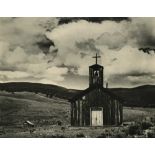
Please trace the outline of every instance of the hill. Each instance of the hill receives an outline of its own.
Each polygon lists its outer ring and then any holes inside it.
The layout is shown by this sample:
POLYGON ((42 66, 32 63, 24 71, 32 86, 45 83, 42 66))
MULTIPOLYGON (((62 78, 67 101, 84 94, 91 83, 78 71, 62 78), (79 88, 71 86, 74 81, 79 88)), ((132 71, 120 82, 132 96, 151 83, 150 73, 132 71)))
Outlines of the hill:
MULTIPOLYGON (((72 90, 57 86, 53 85, 36 84, 28 83, 8 83, 3 85, 3 87, 0 87, 1 91, 0 92, 0 137, 75 137, 83 133, 89 137, 96 137, 102 133, 104 129, 97 128, 99 129, 93 128, 92 129, 86 128, 78 128, 70 127, 70 104, 67 100, 69 96, 69 98, 79 92, 76 90, 72 90), (32 133, 32 129, 24 125, 24 121, 31 121, 35 126, 32 133), (58 126, 58 122, 62 124, 58 126)), ((125 104, 123 111, 123 118, 124 122, 140 121, 146 117, 150 116, 150 117, 154 116, 154 108, 130 107, 125 107, 126 106, 149 106, 152 104, 147 104, 151 96, 154 100, 153 94, 155 86, 140 86, 142 87, 132 88, 133 89, 124 88, 110 89, 115 93, 127 100, 125 104), (146 96, 145 93, 149 93, 146 96)), ((152 99, 149 103, 154 103, 152 99)), ((151 105, 154 106, 154 104, 151 105)))
POLYGON ((31 92, 17 92, 13 94, 8 92, 0 92, 0 126, 16 126, 20 125, 25 122, 23 121, 29 120, 36 124, 42 125, 51 124, 56 124, 58 120, 59 121, 63 122, 62 121, 66 124, 68 124, 69 120, 69 109, 70 105, 66 100, 57 98, 56 97, 50 98, 46 97, 46 95, 40 93, 36 94, 31 92))
POLYGON ((141 107, 155 107, 155 86, 153 85, 145 85, 141 86, 133 88, 114 88, 110 90, 112 91, 117 95, 124 99, 125 102, 124 103, 125 106, 134 107, 132 106, 141 107))
POLYGON ((74 94, 74 93, 78 91, 74 90, 70 90, 63 87, 58 86, 49 84, 34 83, 22 82, 11 82, 9 83, 0 83, 0 90, 2 91, 13 92, 11 93, 18 92, 33 92, 37 94, 38 93, 46 94, 46 96, 52 98, 54 96, 62 98, 67 99, 71 98, 74 94))
MULTIPOLYGON (((104 130, 107 130, 107 128, 91 128, 85 127, 87 128, 70 127, 70 104, 66 100, 55 97, 49 98, 45 94, 29 92, 17 92, 13 93, 2 91, 0 91, 0 137, 32 137, 76 137, 82 133, 89 137, 96 137, 102 134, 104 130), (33 129, 23 124, 27 120, 31 122, 35 125, 33 129), (58 125, 58 122, 61 122, 61 125, 58 125)), ((124 107, 123 113, 124 117, 124 122, 138 121, 148 116, 154 115, 154 108, 140 108, 142 107, 136 108, 124 107)), ((114 128, 109 128, 110 130, 114 130, 114 128)))
MULTIPOLYGON (((52 98, 53 96, 56 97, 63 99, 67 99, 67 100, 71 98, 79 92, 81 91, 79 90, 68 89, 66 88, 54 85, 46 84, 35 83, 19 82, 12 82, 10 83, 0 83, 0 90, 14 93, 15 92, 32 92, 36 94, 41 93, 46 95, 46 97, 48 97, 52 98)), ((124 103, 125 106, 133 107, 131 106, 142 107, 155 107, 155 85, 145 85, 141 86, 133 88, 110 88, 111 91, 122 98, 125 102, 124 103)))

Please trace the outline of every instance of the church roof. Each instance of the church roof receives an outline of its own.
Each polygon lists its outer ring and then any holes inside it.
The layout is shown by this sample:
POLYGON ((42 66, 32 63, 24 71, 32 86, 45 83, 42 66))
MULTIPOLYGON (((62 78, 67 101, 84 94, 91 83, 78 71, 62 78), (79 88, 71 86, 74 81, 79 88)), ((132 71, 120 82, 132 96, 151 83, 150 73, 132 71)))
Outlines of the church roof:
POLYGON ((88 66, 95 69, 96 68, 102 68, 104 67, 98 64, 93 64, 95 65, 88 66))
POLYGON ((116 95, 111 91, 107 88, 105 88, 101 86, 93 86, 91 87, 90 87, 84 90, 77 94, 71 99, 70 100, 70 101, 74 101, 80 98, 91 91, 95 89, 100 89, 105 93, 112 97, 112 98, 120 101, 123 102, 123 99, 116 95))

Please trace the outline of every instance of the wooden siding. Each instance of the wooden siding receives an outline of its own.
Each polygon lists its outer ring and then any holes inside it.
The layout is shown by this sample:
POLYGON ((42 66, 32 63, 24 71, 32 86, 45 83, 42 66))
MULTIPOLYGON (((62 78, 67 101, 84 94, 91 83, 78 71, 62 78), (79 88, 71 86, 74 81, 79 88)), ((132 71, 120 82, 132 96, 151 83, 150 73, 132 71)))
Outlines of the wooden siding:
POLYGON ((74 126, 91 126, 91 120, 90 115, 91 117, 90 109, 92 108, 99 107, 103 108, 103 125, 118 125, 122 123, 123 119, 123 110, 122 103, 119 101, 113 98, 109 95, 105 93, 105 92, 98 88, 95 89, 84 95, 76 100, 71 102, 71 125, 74 126))

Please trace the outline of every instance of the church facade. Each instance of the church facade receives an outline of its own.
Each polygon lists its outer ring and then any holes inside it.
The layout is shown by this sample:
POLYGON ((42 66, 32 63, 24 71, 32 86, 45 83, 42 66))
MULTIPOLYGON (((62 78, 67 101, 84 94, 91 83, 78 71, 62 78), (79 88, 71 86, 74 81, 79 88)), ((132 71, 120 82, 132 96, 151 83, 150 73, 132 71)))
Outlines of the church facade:
POLYGON ((89 66, 89 87, 76 95, 70 100, 71 104, 71 126, 97 126, 114 125, 118 125, 122 124, 123 120, 123 101, 119 97, 114 94, 107 88, 103 88, 104 82, 103 83, 104 79, 103 73, 104 67, 98 64, 97 63, 97 58, 101 57, 99 55, 98 57, 96 53, 96 55, 96 64, 89 66))

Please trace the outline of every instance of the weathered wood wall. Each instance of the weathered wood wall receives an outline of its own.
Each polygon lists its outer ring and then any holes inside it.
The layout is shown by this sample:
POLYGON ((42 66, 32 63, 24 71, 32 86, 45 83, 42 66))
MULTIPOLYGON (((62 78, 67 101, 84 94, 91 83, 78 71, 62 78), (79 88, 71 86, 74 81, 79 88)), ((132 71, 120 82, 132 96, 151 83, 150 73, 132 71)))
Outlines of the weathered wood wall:
POLYGON ((100 107, 103 108, 103 125, 118 125, 122 124, 123 118, 123 107, 121 102, 113 98, 109 95, 105 93, 100 89, 95 89, 90 92, 86 94, 82 97, 71 103, 71 125, 74 126, 90 126, 91 124, 90 115, 90 108, 100 107))

